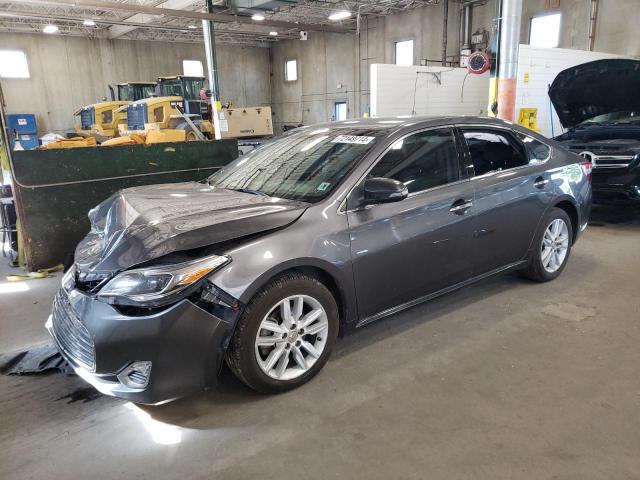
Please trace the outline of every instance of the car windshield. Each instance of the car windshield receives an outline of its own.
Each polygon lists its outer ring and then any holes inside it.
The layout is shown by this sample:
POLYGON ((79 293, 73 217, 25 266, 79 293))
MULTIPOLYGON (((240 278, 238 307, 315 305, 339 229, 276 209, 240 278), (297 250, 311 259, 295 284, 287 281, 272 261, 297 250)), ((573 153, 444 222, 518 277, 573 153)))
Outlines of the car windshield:
POLYGON ((640 111, 618 111, 609 113, 596 116, 581 123, 581 125, 600 124, 640 124, 640 111))
POLYGON ((342 181, 345 176, 374 145, 379 139, 387 134, 385 129, 319 128, 307 127, 268 143, 233 162, 207 179, 211 184, 232 190, 314 203, 324 198, 342 181))

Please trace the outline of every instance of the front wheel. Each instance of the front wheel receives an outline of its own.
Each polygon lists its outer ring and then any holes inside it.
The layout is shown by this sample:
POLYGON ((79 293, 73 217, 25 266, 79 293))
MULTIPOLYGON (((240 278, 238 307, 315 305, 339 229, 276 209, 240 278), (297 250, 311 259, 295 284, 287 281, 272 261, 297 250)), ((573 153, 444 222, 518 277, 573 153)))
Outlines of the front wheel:
POLYGON ((550 281, 558 277, 565 267, 571 252, 572 242, 572 223, 566 212, 559 208, 553 208, 546 216, 534 241, 534 250, 528 266, 520 273, 527 278, 540 282, 550 281))
POLYGON ((265 286, 248 304, 239 321, 226 354, 227 363, 238 378, 255 390, 267 393, 282 392, 299 386, 310 380, 325 364, 333 348, 338 332, 338 309, 333 295, 318 279, 298 273, 284 275, 265 286))

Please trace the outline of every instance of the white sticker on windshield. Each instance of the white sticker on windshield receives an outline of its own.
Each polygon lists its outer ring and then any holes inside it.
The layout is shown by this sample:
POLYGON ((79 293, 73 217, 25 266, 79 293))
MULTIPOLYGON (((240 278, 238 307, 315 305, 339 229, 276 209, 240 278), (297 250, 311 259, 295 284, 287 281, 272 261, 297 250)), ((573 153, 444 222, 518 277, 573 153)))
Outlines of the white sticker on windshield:
POLYGON ((336 143, 359 144, 368 144, 376 138, 369 136, 345 135, 340 135, 333 139, 330 143, 336 143))
POLYGON ((326 182, 321 182, 317 188, 318 191, 323 191, 327 190, 328 187, 329 189, 330 183, 326 182))

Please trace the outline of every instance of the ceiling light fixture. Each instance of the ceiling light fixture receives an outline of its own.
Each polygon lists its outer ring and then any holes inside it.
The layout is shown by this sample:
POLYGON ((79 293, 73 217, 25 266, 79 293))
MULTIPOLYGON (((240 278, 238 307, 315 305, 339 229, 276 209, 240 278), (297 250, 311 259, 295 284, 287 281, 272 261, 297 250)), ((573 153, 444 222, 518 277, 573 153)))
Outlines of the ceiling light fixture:
POLYGON ((259 14, 255 13, 257 14, 252 15, 252 20, 257 21, 261 21, 265 20, 265 17, 263 15, 259 14))
POLYGON ((84 20, 83 23, 84 26, 92 27, 96 25, 95 21, 94 21, 90 19, 86 19, 88 20, 84 20))
POLYGON ((276 31, 270 31, 269 34, 271 36, 277 36, 278 34, 278 32, 276 31))
POLYGON ((328 19, 333 21, 337 21, 345 19, 351 17, 351 12, 346 10, 341 10, 343 11, 338 11, 333 13, 329 15, 328 19))
POLYGON ((43 32, 47 34, 52 34, 58 32, 59 29, 56 25, 50 24, 48 25, 47 25, 43 28, 43 32))

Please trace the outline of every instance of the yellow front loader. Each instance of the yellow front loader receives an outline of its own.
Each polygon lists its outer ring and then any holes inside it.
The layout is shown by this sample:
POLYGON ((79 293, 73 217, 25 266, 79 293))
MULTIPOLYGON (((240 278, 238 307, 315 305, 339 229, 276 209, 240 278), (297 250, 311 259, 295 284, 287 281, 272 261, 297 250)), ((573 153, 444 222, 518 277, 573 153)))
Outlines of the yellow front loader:
POLYGON ((126 110, 126 124, 120 124, 118 128, 120 136, 135 135, 146 135, 151 131, 184 131, 186 141, 204 140, 213 136, 213 126, 209 120, 203 120, 201 115, 186 113, 182 96, 165 96, 163 97, 153 97, 137 101, 120 108, 121 112, 126 110))
POLYGON ((109 138, 116 136, 118 133, 118 125, 126 124, 126 111, 119 110, 124 106, 128 105, 128 101, 107 101, 85 106, 74 113, 75 116, 79 117, 79 123, 75 126, 76 133, 82 136, 90 136, 109 138))

